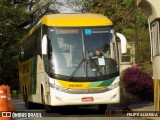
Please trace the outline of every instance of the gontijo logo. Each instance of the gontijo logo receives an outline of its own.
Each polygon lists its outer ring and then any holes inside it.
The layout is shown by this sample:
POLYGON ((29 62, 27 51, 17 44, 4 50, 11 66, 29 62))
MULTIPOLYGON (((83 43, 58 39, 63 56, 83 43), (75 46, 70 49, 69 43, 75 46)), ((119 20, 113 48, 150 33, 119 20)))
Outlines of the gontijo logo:
POLYGON ((69 87, 83 87, 83 84, 69 84, 69 87))
POLYGON ((79 89, 83 89, 88 87, 90 83, 91 82, 75 82, 77 83, 65 81, 61 80, 57 80, 58 83, 65 88, 79 89))

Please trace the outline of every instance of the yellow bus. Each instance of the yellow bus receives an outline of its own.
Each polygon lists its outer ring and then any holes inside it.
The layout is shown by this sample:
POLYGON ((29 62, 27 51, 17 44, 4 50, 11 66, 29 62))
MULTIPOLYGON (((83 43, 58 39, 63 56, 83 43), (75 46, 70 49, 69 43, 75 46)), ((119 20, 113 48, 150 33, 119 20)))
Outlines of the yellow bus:
POLYGON ((107 104, 112 104, 120 102, 119 68, 119 57, 118 46, 116 38, 117 35, 123 42, 121 43, 122 52, 125 52, 126 47, 125 43, 124 36, 118 33, 115 33, 112 21, 106 17, 102 15, 98 14, 87 13, 85 14, 57 14, 45 15, 31 30, 21 42, 21 46, 19 66, 19 73, 20 87, 21 93, 28 109, 32 107, 34 103, 44 104, 46 112, 50 112, 55 106, 78 105, 98 105, 100 110, 107 110, 107 104))

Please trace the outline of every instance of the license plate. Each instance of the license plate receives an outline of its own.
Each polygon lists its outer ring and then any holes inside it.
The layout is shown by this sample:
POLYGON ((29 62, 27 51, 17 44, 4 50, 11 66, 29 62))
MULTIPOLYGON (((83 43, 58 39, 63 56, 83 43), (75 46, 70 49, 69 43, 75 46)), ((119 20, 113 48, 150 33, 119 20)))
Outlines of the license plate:
POLYGON ((83 97, 82 100, 82 102, 89 102, 94 101, 94 98, 92 97, 83 97))

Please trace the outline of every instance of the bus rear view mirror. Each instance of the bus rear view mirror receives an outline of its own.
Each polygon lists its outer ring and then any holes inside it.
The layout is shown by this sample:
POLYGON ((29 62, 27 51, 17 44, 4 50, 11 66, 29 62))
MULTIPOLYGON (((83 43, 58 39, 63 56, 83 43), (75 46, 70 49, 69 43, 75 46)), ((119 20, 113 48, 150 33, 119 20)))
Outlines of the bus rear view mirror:
POLYGON ((116 36, 120 39, 121 43, 121 52, 122 54, 127 52, 127 41, 124 35, 120 33, 116 33, 116 36))
POLYGON ((42 54, 45 55, 47 54, 47 37, 48 36, 44 35, 42 41, 42 54))

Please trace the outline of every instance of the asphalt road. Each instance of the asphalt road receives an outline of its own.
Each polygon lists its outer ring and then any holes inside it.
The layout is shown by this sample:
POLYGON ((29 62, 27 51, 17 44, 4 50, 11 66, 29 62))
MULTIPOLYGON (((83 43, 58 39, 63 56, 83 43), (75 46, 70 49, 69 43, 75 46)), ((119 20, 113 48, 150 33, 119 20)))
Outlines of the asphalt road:
POLYGON ((11 114, 14 116, 14 120, 92 120, 90 119, 99 120, 139 120, 142 118, 132 117, 127 117, 126 113, 124 111, 128 111, 123 108, 123 107, 116 105, 108 105, 108 109, 102 113, 98 113, 97 106, 81 106, 74 108, 76 107, 62 107, 57 110, 52 112, 53 113, 45 113, 43 107, 39 106, 38 105, 35 109, 29 110, 26 109, 23 101, 19 99, 17 100, 13 100, 12 102, 16 107, 16 112, 11 114), (123 111, 123 114, 122 112, 123 111), (35 117, 32 117, 33 116, 35 117))

